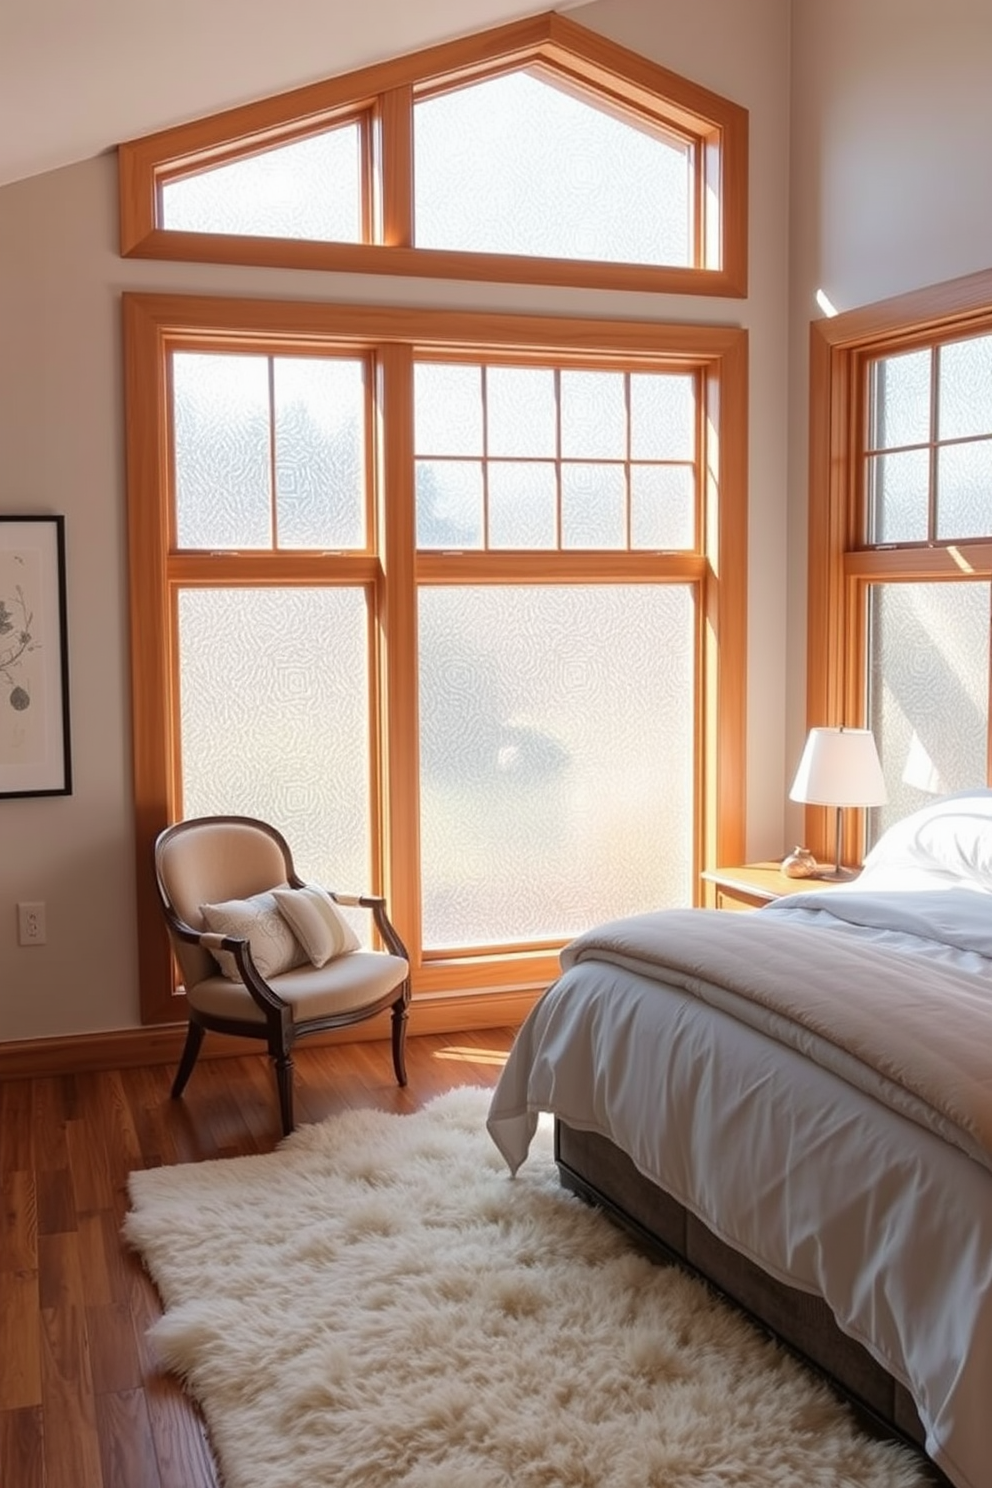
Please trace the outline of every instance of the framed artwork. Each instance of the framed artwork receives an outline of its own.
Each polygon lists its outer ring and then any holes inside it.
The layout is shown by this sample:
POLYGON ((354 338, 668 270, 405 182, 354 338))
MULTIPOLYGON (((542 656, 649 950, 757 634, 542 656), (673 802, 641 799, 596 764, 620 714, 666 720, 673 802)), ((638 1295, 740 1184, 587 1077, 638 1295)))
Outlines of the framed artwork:
POLYGON ((59 515, 15 516, 0 514, 0 797, 59 795, 71 794, 71 773, 65 588, 65 518, 59 515))

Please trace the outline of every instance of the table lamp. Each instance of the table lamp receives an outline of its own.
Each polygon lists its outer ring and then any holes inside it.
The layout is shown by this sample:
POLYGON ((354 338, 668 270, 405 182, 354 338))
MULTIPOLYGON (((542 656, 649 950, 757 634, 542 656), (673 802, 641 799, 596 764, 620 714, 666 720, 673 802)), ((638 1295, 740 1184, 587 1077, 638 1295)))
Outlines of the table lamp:
POLYGON ((818 727, 810 730, 790 793, 790 799, 797 802, 835 807, 836 813, 835 860, 833 872, 818 873, 816 877, 844 881, 855 876, 855 870, 841 867, 843 852, 843 809, 871 807, 886 803, 887 794, 880 762, 872 732, 866 729, 840 727, 818 727))

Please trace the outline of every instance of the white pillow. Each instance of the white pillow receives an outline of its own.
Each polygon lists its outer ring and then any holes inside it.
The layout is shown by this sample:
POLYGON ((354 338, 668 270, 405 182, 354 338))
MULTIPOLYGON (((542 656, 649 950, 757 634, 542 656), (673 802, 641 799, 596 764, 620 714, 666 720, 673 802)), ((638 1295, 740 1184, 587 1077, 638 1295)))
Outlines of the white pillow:
POLYGON ((865 870, 888 869, 924 869, 992 891, 992 788, 978 788, 940 798, 890 827, 867 855, 864 865, 865 870))
POLYGON ((272 897, 314 966, 320 968, 332 959, 361 948, 358 937, 328 892, 319 886, 309 884, 297 889, 274 889, 272 897))
MULTIPOLYGON (((275 897, 278 890, 258 894, 244 900, 232 900, 214 905, 206 904, 199 906, 208 929, 214 932, 248 939, 255 964, 261 975, 267 979, 305 963, 307 954, 294 935, 291 928, 279 911, 275 897)), ((224 976, 235 981, 242 981, 233 953, 220 950, 211 953, 217 961, 224 976)))

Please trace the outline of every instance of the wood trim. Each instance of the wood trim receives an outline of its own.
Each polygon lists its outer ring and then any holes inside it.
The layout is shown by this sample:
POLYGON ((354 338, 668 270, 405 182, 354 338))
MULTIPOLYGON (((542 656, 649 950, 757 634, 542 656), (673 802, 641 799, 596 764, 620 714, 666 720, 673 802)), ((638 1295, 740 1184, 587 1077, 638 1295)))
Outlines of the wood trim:
MULTIPOLYGON (((0 1043, 0 1080, 44 1077, 164 1063, 178 1063, 185 1039, 187 1024, 171 1022, 158 1027, 116 1030, 0 1043)), ((484 1029, 519 1026, 541 994, 543 988, 415 997, 410 1007, 410 1034, 453 1034, 484 1029)), ((298 1047, 360 1042, 390 1041, 389 1013, 334 1032, 308 1036, 298 1047)), ((264 1042, 207 1032, 200 1058, 222 1058, 264 1053, 264 1042)))
POLYGON ((716 497, 717 521, 716 544, 708 537, 707 554, 712 569, 706 592, 706 614, 710 641, 709 670, 716 668, 715 717, 706 723, 716 781, 716 800, 704 815, 716 857, 706 857, 706 865, 742 859, 746 844, 747 534, 748 530, 748 335, 742 330, 720 361, 719 376, 708 378, 718 443, 719 462, 707 457, 706 478, 711 480, 718 467, 721 487, 716 497))
POLYGON ((122 303, 134 306, 133 316, 159 336, 167 336, 191 348, 226 335, 233 349, 265 349, 268 338, 284 338, 293 350, 310 353, 317 344, 329 339, 347 346, 413 342, 419 347, 462 348, 526 349, 537 355, 575 357, 614 353, 618 358, 639 357, 667 369, 727 356, 747 334, 737 326, 571 316, 527 315, 425 308, 205 296, 164 295, 124 292, 122 303))
POLYGON ((746 109, 551 11, 129 141, 118 146, 121 255, 351 272, 621 289, 647 292, 745 297, 748 285, 748 114, 746 109), (621 107, 693 141, 706 166, 697 173, 697 266, 669 268, 418 249, 412 246, 412 109, 415 98, 528 63, 539 63, 621 107), (338 120, 364 112, 376 120, 381 132, 382 199, 376 217, 383 241, 359 244, 333 244, 169 231, 159 227, 159 193, 166 180, 311 134, 338 120), (719 184, 718 228, 714 234, 703 181, 719 184), (715 242, 719 244, 718 262, 710 266, 715 242))
POLYGON ((420 832, 420 800, 417 679, 418 673, 418 641, 416 596, 415 517, 412 419, 391 417, 392 408, 413 408, 413 357, 409 346, 385 346, 378 355, 381 487, 377 497, 382 546, 383 606, 381 624, 382 642, 388 662, 384 687, 385 749, 380 763, 386 804, 386 856, 389 900, 393 919, 409 951, 412 966, 418 969, 421 961, 420 832))
MULTIPOLYGON (((172 732, 166 727, 173 684, 167 608, 163 602, 163 582, 169 546, 168 504, 160 500, 160 492, 169 488, 168 455, 164 435, 169 426, 160 339, 161 327, 140 298, 124 296, 126 461, 128 494, 128 534, 131 611, 132 768, 135 811, 135 871, 140 1005, 143 1022, 150 1023, 168 1017, 173 994, 171 949, 153 874, 153 851, 156 835, 170 819, 171 791, 176 772, 167 747, 172 732)), ((185 998, 177 1011, 184 1013, 185 998)))

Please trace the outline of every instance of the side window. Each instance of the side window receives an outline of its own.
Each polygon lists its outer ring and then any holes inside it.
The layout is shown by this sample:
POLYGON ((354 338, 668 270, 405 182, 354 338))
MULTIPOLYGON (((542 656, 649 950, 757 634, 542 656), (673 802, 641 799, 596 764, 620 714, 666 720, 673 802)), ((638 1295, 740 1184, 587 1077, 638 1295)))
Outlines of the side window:
POLYGON ((825 615, 827 624, 811 627, 809 722, 870 726, 875 735, 886 780, 888 803, 870 813, 867 846, 892 822, 917 809, 932 797, 992 780, 989 704, 992 674, 992 276, 976 276, 976 302, 955 325, 939 315, 940 293, 934 290, 934 324, 922 319, 920 294, 907 301, 904 320, 899 301, 855 312, 817 325, 813 366, 814 429, 823 431, 812 458, 810 612, 825 615), (832 479, 829 450, 845 447, 847 451, 832 479))

